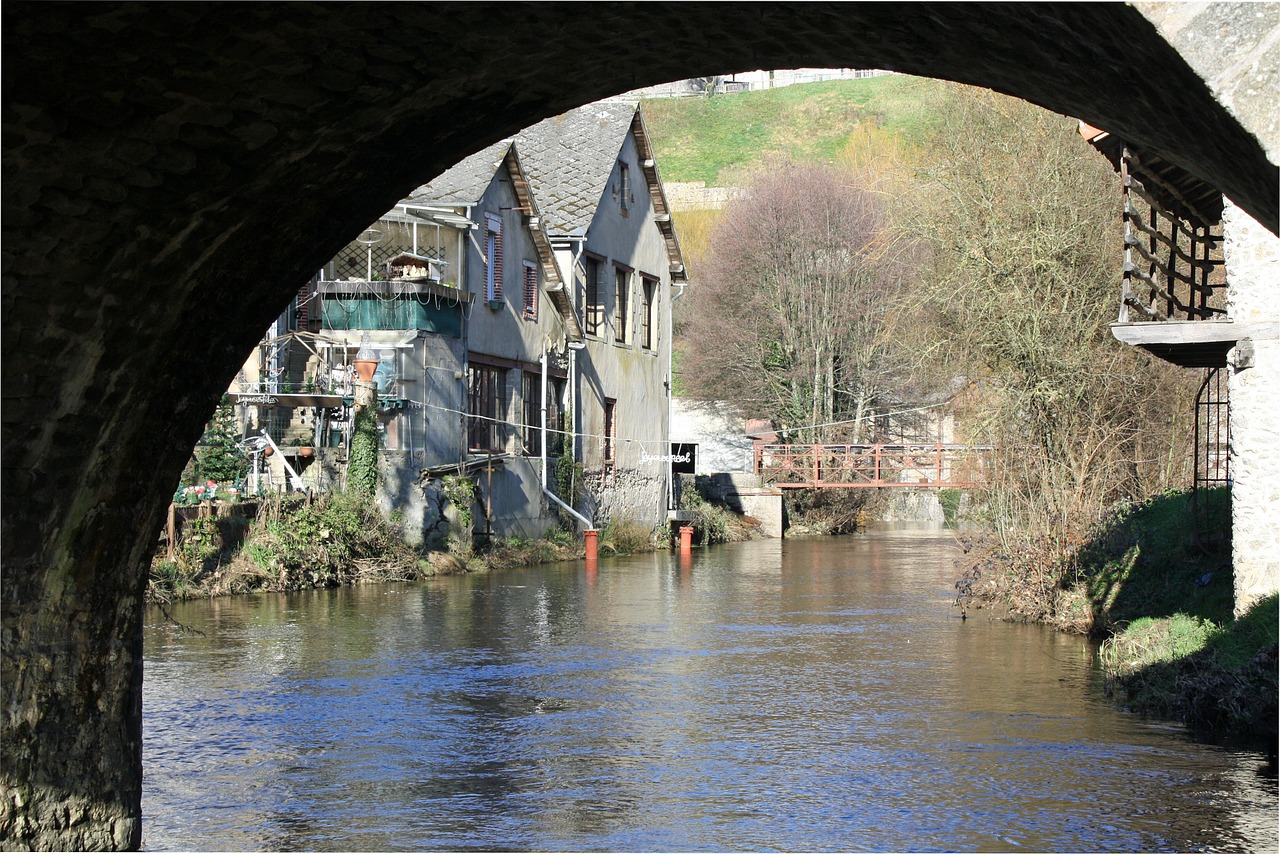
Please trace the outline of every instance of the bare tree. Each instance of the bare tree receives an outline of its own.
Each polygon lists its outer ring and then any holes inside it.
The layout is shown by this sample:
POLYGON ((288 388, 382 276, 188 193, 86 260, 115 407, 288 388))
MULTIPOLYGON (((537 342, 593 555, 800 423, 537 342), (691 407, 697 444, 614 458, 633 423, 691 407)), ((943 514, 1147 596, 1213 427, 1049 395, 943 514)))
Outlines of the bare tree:
POLYGON ((971 430, 996 440, 1002 450, 1000 489, 993 494, 999 523, 1066 535, 1069 523, 1096 515, 1105 504, 1176 484, 1186 436, 1169 412, 1190 408, 1192 376, 1114 342, 1107 328, 1117 305, 1121 222, 1116 177, 1105 162, 1080 141, 1072 121, 995 93, 956 88, 941 131, 924 151, 914 189, 895 208, 899 233, 928 243, 928 261, 919 267, 916 307, 931 318, 934 336, 949 343, 947 357, 964 362, 985 391, 982 409, 971 414, 971 430))
POLYGON ((797 431, 795 438, 806 442, 864 439, 888 371, 885 361, 888 343, 883 324, 893 314, 898 283, 882 234, 883 199, 860 186, 849 172, 825 166, 777 163, 757 175, 744 194, 726 209, 712 232, 709 249, 683 317, 685 385, 695 396, 735 399, 797 431))

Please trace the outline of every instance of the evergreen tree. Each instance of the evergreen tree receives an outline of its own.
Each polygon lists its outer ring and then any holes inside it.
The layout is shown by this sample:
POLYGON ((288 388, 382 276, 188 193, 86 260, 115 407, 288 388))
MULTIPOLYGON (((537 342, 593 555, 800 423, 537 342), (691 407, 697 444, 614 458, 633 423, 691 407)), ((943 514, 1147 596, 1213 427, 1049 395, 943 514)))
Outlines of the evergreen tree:
POLYGON ((195 473, 197 481, 202 483, 207 480, 228 484, 240 480, 247 472, 247 458, 239 443, 235 426, 233 407, 227 403, 219 406, 208 424, 195 452, 195 473))

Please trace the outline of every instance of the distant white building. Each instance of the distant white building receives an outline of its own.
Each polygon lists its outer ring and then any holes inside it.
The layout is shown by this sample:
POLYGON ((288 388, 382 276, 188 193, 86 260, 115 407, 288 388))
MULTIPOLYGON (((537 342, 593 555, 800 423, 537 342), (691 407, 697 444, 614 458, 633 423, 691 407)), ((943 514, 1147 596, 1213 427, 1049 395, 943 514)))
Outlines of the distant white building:
POLYGON ((671 433, 672 453, 679 458, 674 467, 676 472, 704 475, 732 472, 750 472, 754 470, 753 441, 746 431, 746 420, 733 403, 725 401, 712 401, 672 398, 671 433))

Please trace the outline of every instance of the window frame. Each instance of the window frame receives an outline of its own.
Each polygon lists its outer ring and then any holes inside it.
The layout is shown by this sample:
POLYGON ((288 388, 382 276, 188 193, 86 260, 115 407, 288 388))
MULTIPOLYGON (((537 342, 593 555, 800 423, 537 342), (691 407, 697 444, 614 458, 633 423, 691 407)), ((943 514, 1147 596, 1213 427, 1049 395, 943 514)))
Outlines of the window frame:
POLYGON ((660 279, 640 272, 641 286, 641 312, 640 345, 644 350, 657 352, 658 344, 656 332, 658 326, 656 313, 658 304, 657 295, 659 293, 660 279))
POLYGON ((506 381, 506 369, 481 362, 469 361, 467 367, 467 390, 468 402, 467 451, 485 453, 502 452, 505 444, 499 432, 505 415, 506 381))
POLYGON ((526 320, 537 322, 539 309, 539 272, 538 267, 533 261, 523 260, 522 265, 522 279, 523 301, 522 317, 526 320))
POLYGON ((626 161, 618 160, 619 172, 620 200, 620 209, 623 216, 628 216, 633 202, 632 193, 632 184, 629 165, 626 161))
POLYGON ((631 290, 631 280, 633 271, 629 268, 615 263, 615 288, 614 339, 616 344, 625 345, 629 343, 628 337, 631 308, 630 294, 631 290))
POLYGON ((583 254, 584 283, 583 308, 583 325, 585 334, 597 337, 602 337, 605 324, 605 306, 601 286, 604 271, 606 267, 604 258, 594 255, 583 254))
POLYGON ((616 470, 617 460, 617 399, 605 397, 603 403, 602 465, 605 472, 610 472, 616 470))
POLYGON ((541 374, 537 372, 522 370, 521 376, 522 411, 524 455, 529 456, 541 456, 541 446, 541 374))
POLYGON ((485 297, 488 302, 503 301, 503 257, 502 224, 501 218, 493 214, 485 213, 485 297))

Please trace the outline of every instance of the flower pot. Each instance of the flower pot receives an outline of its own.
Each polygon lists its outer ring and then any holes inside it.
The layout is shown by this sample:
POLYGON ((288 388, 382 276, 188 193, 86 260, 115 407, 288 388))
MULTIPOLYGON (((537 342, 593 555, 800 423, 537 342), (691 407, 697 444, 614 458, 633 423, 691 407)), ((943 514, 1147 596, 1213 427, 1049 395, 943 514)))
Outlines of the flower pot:
POLYGON ((367 383, 371 382, 379 364, 378 360, 364 360, 358 359, 353 362, 358 377, 360 381, 367 383))
POLYGON ((263 451, 264 458, 272 456, 274 450, 271 446, 267 446, 263 451))
POLYGON ((298 447, 298 456, 301 458, 308 458, 312 457, 314 453, 314 449, 311 447, 304 447, 298 447))

